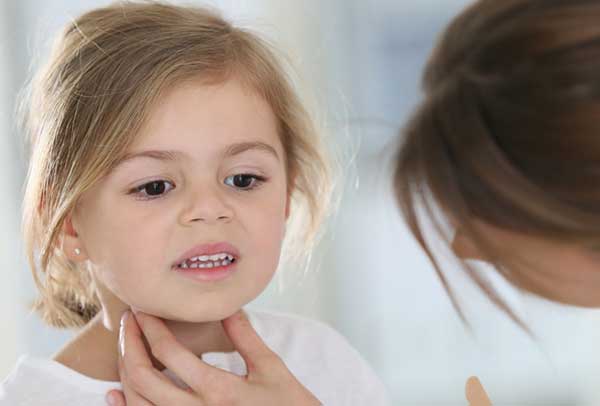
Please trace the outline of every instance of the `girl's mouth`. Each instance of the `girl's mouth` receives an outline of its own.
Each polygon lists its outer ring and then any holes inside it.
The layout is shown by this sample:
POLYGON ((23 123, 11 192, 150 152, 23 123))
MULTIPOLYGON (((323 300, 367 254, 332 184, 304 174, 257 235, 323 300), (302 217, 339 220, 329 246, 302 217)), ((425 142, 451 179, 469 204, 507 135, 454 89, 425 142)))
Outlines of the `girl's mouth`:
POLYGON ((225 252, 215 254, 192 257, 174 266, 173 270, 179 274, 198 281, 207 282, 222 280, 229 276, 236 270, 237 258, 231 254, 225 252))
POLYGON ((221 243, 203 244, 194 247, 179 257, 172 266, 172 269, 181 275, 205 282, 221 280, 226 278, 236 270, 240 255, 239 251, 232 245, 226 242, 221 243))
POLYGON ((235 262, 236 258, 232 255, 228 253, 219 253, 217 254, 196 256, 186 260, 176 266, 179 269, 216 269, 226 267, 235 262))

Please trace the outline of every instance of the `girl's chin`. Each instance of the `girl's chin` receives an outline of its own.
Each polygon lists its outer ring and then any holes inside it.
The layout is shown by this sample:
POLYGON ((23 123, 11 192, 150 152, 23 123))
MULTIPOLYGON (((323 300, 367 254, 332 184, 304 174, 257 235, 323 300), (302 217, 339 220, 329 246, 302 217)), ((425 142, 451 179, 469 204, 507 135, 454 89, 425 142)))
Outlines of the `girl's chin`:
POLYGON ((228 310, 223 310, 223 311, 199 314, 197 313, 193 314, 189 314, 181 313, 176 315, 170 314, 166 314, 160 315, 149 313, 164 320, 164 321, 172 323, 204 323, 219 322, 235 313, 239 310, 239 307, 228 310))

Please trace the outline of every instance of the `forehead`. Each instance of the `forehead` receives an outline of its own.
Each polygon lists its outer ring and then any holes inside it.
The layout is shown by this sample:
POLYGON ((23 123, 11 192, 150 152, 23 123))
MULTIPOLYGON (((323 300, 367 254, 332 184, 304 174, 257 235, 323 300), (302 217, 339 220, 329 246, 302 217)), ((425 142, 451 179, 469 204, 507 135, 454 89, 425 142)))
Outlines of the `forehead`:
POLYGON ((282 157, 284 152, 279 134, 278 121, 269 104, 255 92, 237 80, 233 79, 219 84, 206 84, 199 81, 189 81, 178 85, 166 91, 157 104, 150 110, 145 124, 130 149, 134 150, 143 148, 170 149, 179 147, 184 148, 199 148, 205 151, 222 148, 233 143, 260 142, 272 145, 282 157))

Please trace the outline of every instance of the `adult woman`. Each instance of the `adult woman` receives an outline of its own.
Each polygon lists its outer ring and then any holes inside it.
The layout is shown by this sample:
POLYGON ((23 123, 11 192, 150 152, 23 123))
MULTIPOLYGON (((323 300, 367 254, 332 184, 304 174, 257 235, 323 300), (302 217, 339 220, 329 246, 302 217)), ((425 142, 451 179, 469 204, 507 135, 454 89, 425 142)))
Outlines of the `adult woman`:
MULTIPOLYGON (((600 222, 600 194, 598 190, 600 163, 600 76, 600 2, 584 0, 480 0, 471 5, 450 24, 431 57, 424 74, 424 98, 407 126, 397 157, 394 185, 399 206, 417 240, 429 256, 458 311, 454 293, 445 280, 441 265, 428 242, 420 213, 425 213, 459 258, 481 260, 489 263, 513 285, 556 302, 588 307, 600 307, 600 257, 598 253, 600 222)), ((527 328, 470 264, 463 262, 466 272, 498 306, 523 327, 527 328)))
MULTIPOLYGON (((597 191, 600 156, 600 124, 597 119, 600 108, 600 3, 586 0, 512 0, 506 1, 480 0, 457 17, 449 27, 428 64, 424 77, 425 98, 411 119, 398 154, 394 183, 399 204, 414 234, 442 274, 434 254, 426 242, 417 212, 421 203, 434 219, 441 208, 440 231, 445 224, 452 226, 453 236, 441 233, 450 240, 455 253, 462 259, 480 259, 490 263, 513 284, 534 293, 559 302, 588 307, 600 307, 600 280, 598 248, 600 221, 600 195, 597 191)), ((510 312, 497 295, 465 264, 472 277, 500 307, 510 312)))

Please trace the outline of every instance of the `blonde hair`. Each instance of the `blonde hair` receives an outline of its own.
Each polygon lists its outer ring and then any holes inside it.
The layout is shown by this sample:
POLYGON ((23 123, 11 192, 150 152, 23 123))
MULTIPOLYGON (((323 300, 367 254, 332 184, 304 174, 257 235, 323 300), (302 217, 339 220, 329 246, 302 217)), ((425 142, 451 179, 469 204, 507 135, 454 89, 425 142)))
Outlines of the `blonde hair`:
POLYGON ((313 239, 326 211, 330 193, 330 168, 314 124, 295 92, 290 79, 272 47, 254 34, 235 27, 214 12, 203 8, 171 5, 158 2, 120 2, 85 13, 67 26, 55 45, 49 61, 32 81, 28 101, 26 127, 31 153, 23 206, 23 231, 27 256, 40 295, 33 306, 47 324, 57 327, 80 327, 87 323, 101 308, 88 270, 67 259, 59 244, 64 221, 82 194, 109 172, 135 138, 149 111, 161 93, 181 82, 199 78, 208 83, 221 83, 234 76, 242 80, 268 102, 278 120, 280 136, 285 151, 288 181, 294 207, 304 206, 309 217, 301 240, 308 243, 313 239))

